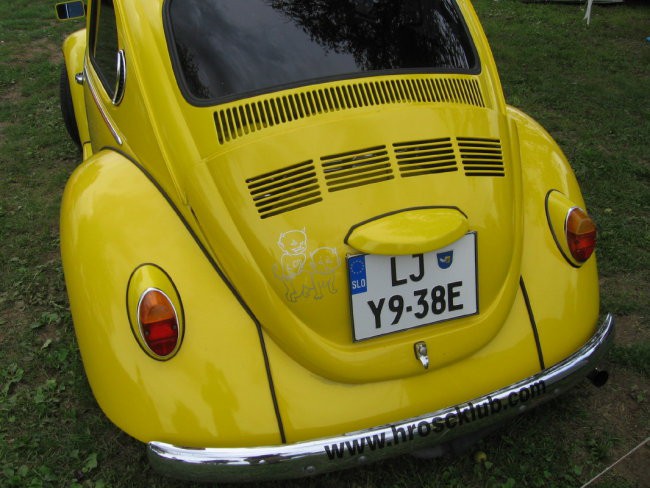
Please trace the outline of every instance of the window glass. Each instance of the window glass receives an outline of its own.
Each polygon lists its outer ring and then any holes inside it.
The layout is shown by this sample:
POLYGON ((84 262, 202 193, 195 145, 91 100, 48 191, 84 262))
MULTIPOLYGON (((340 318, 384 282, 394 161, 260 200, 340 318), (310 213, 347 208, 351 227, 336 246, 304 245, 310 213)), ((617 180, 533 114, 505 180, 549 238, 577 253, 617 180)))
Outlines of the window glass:
POLYGON ((117 28, 113 0, 98 0, 94 3, 93 22, 93 33, 92 38, 94 41, 92 52, 92 58, 94 66, 106 90, 111 98, 113 97, 117 79, 117 61, 118 43, 117 28))
POLYGON ((168 0, 166 13, 168 34, 173 57, 182 87, 192 98, 209 101, 246 93, 330 78, 355 76, 390 70, 419 71, 475 72, 479 69, 475 50, 457 6, 452 0, 168 0))

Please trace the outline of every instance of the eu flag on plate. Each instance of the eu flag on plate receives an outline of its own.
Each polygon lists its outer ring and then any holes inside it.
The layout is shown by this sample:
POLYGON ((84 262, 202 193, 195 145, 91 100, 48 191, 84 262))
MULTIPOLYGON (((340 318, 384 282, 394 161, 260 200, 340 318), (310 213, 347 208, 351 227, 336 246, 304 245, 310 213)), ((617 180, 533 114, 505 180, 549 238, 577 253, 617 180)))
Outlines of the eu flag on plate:
POLYGON ((367 292, 367 283, 365 259, 365 255, 350 256, 347 261, 348 267, 351 295, 367 292))

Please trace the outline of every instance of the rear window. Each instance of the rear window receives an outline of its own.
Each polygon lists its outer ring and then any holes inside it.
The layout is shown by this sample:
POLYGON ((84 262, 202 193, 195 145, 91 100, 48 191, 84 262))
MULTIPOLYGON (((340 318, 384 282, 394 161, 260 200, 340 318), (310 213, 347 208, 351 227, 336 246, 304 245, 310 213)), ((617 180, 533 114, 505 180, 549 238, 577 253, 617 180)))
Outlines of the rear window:
POLYGON ((476 52, 457 6, 453 0, 166 0, 166 25, 168 40, 179 84, 188 98, 197 103, 206 104, 251 94, 320 81, 398 71, 405 72, 448 72, 473 73, 479 70, 476 52))

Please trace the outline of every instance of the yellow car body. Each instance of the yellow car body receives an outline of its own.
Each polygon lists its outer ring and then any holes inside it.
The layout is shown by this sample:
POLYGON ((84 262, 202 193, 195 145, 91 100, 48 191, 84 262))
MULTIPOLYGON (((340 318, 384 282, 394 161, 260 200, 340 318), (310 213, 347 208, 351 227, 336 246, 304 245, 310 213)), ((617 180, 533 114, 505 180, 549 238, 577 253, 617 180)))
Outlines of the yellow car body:
MULTIPOLYGON (((346 467, 430 446, 446 446, 557 395, 595 369, 614 327, 611 315, 599 322, 598 280, 595 255, 582 262, 572 257, 564 235, 568 211, 586 207, 569 164, 552 138, 528 116, 506 104, 488 43, 469 1, 457 2, 481 66, 472 73, 396 71, 312 81, 210 103, 195 103, 181 88, 166 26, 169 1, 88 1, 87 27, 67 38, 63 46, 69 114, 73 117, 84 159, 66 186, 61 211, 61 247, 66 283, 80 351, 91 388, 102 410, 119 428, 148 445, 154 467, 174 476, 211 480, 240 480, 303 476, 346 467), (384 334, 390 327, 374 301, 375 329, 353 329, 352 281, 346 264, 353 256, 428 256, 467 240, 475 260, 475 303, 469 313, 384 334), (138 316, 144 292, 160 289, 176 311, 178 338, 169 357, 148 350, 138 316), (97 70, 92 48, 110 6, 117 33, 118 70, 115 88, 97 70), (436 160, 422 163, 433 150, 436 160)), ((441 296, 427 296, 423 307, 461 307, 454 283, 440 287, 441 296)), ((397 315, 412 314, 416 302, 386 296, 385 304, 397 315)))

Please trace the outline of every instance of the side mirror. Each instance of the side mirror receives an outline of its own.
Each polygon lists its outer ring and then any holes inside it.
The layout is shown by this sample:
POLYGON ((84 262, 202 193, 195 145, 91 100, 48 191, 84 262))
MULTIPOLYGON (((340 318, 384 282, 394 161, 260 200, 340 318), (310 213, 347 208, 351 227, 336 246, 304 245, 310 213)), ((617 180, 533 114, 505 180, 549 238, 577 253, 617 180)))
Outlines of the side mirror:
POLYGON ((62 20, 78 19, 86 16, 86 11, 85 4, 81 1, 68 1, 56 4, 55 8, 57 19, 62 20))

